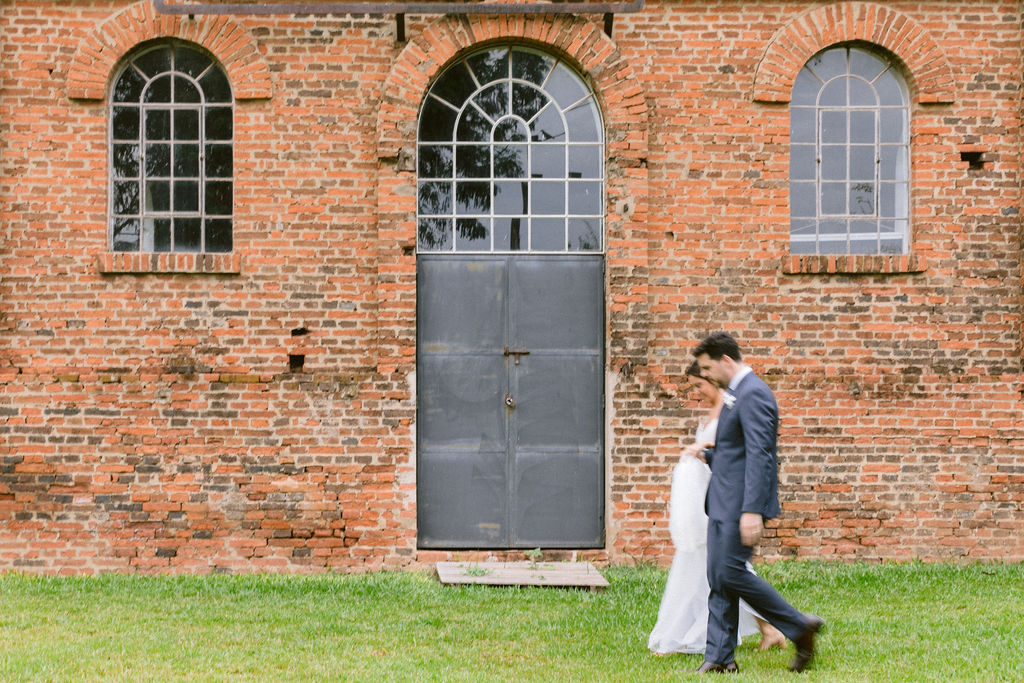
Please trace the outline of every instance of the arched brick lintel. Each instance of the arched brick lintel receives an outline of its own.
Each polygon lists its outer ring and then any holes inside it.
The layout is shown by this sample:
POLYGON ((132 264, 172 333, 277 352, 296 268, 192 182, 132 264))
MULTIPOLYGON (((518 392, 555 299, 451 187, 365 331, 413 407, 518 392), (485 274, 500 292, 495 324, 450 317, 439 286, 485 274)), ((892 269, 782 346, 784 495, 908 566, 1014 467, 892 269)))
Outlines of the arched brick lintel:
POLYGON ((917 103, 929 104, 950 103, 955 100, 955 83, 947 56, 926 30, 911 18, 901 13, 877 4, 864 2, 842 2, 813 9, 799 16, 773 36, 755 74, 752 99, 763 102, 786 103, 790 101, 793 84, 797 74, 811 56, 830 45, 852 41, 862 41, 879 45, 899 57, 908 69, 917 103))
POLYGON ((120 59, 140 43, 159 38, 176 38, 200 45, 214 55, 226 69, 236 100, 270 98, 272 93, 270 70, 250 32, 238 22, 224 15, 201 15, 191 19, 185 16, 157 14, 150 0, 143 0, 115 14, 80 42, 71 63, 67 81, 67 96, 72 99, 101 100, 105 98, 109 79, 120 59))

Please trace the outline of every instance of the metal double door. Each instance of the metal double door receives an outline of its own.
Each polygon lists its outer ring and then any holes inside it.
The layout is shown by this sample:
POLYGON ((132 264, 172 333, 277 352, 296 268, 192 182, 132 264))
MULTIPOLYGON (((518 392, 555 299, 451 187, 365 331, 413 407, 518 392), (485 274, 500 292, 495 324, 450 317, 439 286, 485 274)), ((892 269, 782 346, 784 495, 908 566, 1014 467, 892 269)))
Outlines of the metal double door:
POLYGON ((603 459, 603 363, 604 317, 603 259, 597 255, 420 255, 417 276, 417 498, 419 547, 428 548, 587 548, 603 546, 604 510, 603 459))

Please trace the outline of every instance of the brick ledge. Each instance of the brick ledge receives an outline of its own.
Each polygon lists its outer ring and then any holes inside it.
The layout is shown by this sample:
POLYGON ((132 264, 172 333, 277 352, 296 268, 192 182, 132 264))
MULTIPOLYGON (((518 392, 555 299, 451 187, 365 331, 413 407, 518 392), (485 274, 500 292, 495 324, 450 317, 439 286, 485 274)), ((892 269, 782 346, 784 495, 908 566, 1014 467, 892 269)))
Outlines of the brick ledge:
POLYGON ((900 255, 790 255, 782 259, 782 273, 789 274, 893 274, 918 273, 928 270, 925 257, 913 254, 902 254, 900 255))
POLYGON ((98 254, 96 261, 99 274, 145 274, 168 273, 218 274, 241 274, 242 256, 236 253, 162 253, 109 252, 98 254))

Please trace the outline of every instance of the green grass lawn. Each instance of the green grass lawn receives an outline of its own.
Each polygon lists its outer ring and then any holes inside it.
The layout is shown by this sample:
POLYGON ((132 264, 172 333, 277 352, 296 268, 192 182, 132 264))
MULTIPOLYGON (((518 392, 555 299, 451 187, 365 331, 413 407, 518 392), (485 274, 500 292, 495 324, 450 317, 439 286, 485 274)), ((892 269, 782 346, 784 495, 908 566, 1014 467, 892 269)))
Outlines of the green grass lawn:
MULTIPOLYGON (((0 680, 110 680, 131 681, 200 680, 503 681, 677 681, 700 663, 700 656, 652 657, 646 649, 647 635, 654 623, 666 574, 661 570, 614 568, 603 572, 612 585, 602 592, 541 588, 446 587, 424 573, 380 573, 372 575, 151 577, 44 578, 15 574, 0 575, 0 680)), ((871 565, 806 562, 759 564, 758 571, 798 607, 819 613, 828 622, 815 663, 799 680, 860 681, 1024 681, 1024 564, 941 565, 920 563, 871 565)), ((754 636, 736 653, 742 674, 729 680, 793 681, 786 667, 793 650, 758 653, 754 636)))

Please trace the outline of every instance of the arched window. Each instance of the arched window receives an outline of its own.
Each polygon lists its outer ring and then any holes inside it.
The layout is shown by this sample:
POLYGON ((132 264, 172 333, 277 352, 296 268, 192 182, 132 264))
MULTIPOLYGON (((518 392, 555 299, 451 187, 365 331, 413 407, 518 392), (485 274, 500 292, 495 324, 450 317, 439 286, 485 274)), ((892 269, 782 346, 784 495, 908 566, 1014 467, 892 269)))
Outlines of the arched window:
POLYGON ((580 76, 565 64, 544 53, 520 47, 498 47, 478 52, 450 66, 431 87, 420 111, 418 143, 418 245, 420 252, 600 252, 603 248, 604 199, 603 166, 603 125, 592 93, 580 76))
POLYGON ((909 102, 906 84, 889 59, 855 45, 829 48, 811 58, 795 79, 791 102, 790 206, 791 210, 790 251, 795 254, 907 254, 909 230, 909 102))
POLYGON ((110 220, 110 243, 113 251, 170 252, 228 252, 232 250, 233 100, 229 81, 221 68, 207 54, 178 44, 164 45, 136 53, 125 65, 114 82, 110 118, 111 155, 110 220))

